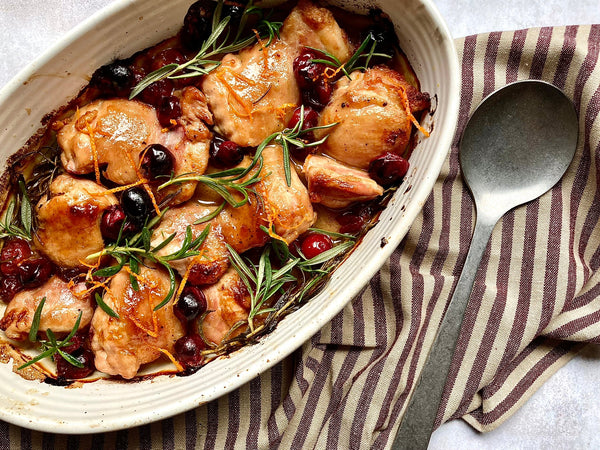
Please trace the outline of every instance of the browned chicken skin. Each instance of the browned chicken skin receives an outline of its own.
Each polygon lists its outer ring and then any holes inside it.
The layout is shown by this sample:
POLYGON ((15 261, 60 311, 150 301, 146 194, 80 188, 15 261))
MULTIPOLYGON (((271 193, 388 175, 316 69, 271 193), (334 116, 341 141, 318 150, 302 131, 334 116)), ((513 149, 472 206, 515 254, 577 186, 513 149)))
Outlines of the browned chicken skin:
MULTIPOLYGON (((207 108, 204 96, 195 88, 185 89, 182 99, 182 121, 185 127, 177 127, 164 131, 159 122, 155 109, 141 102, 122 99, 97 100, 83 107, 57 131, 57 140, 62 149, 61 160, 66 170, 73 174, 87 174, 95 172, 94 153, 96 156, 99 168, 109 180, 121 185, 132 184, 139 180, 140 153, 150 144, 161 144, 170 150, 175 160, 174 174, 178 175, 191 172, 204 173, 208 163, 208 152, 211 135, 204 123, 212 123, 211 115, 207 108)), ((179 193, 176 198, 176 202, 183 202, 193 195, 196 183, 190 182, 179 187, 179 193)))
POLYGON ((285 21, 281 31, 281 39, 276 39, 266 48, 264 43, 259 43, 236 54, 229 54, 224 57, 220 67, 205 77, 202 87, 215 118, 215 128, 228 139, 242 146, 257 146, 272 133, 283 130, 287 125, 295 107, 301 103, 300 92, 293 73, 293 62, 305 45, 329 51, 338 57, 342 62, 347 60, 351 52, 347 37, 337 23, 329 10, 317 7, 309 1, 301 1, 285 21))
POLYGON ((87 256, 100 251, 104 248, 104 243, 100 228, 100 221, 104 210, 110 206, 118 203, 116 197, 101 186, 90 180, 77 179, 67 175, 60 175, 51 183, 49 196, 42 197, 36 208, 38 223, 38 228, 34 241, 36 248, 47 256, 57 265, 71 268, 84 266, 87 256))
POLYGON ((383 188, 370 178, 366 171, 348 167, 327 157, 315 155, 310 155, 306 158, 303 168, 308 184, 309 193, 311 201, 332 208, 343 208, 354 202, 371 200, 383 194, 383 188))
POLYGON ((18 293, 8 305, 0 322, 0 329, 4 330, 8 338, 18 340, 26 339, 31 328, 34 315, 42 299, 46 299, 43 307, 38 329, 44 333, 48 328, 58 335, 68 334, 74 327, 81 312, 81 317, 79 325, 79 329, 85 328, 90 322, 94 311, 90 293, 86 292, 86 287, 84 283, 79 283, 71 286, 68 282, 62 280, 55 275, 38 288, 28 290, 18 293))
POLYGON ((338 125, 330 129, 314 132, 318 139, 330 134, 328 138, 319 150, 345 164, 362 169, 367 169, 371 161, 385 152, 403 153, 410 139, 412 123, 407 115, 404 101, 408 101, 412 112, 424 109, 428 104, 428 95, 420 93, 397 72, 383 66, 377 66, 364 72, 356 71, 350 74, 351 80, 346 77, 341 78, 336 84, 331 100, 321 113, 319 120, 319 126, 338 122, 338 125))
MULTIPOLYGON (((207 310, 212 311, 204 319, 202 323, 202 331, 205 338, 210 341, 216 344, 220 344, 223 338, 227 336, 233 326, 247 319, 250 306, 250 298, 246 287, 235 270, 231 267, 221 278, 217 283, 203 290, 205 296, 207 301, 207 310)), ((242 326, 234 331, 239 332, 244 330, 246 326, 242 326)), ((233 337, 234 332, 228 337, 233 337)))
POLYGON ((141 266, 138 281, 140 290, 136 291, 132 288, 128 271, 123 269, 113 278, 103 298, 104 302, 121 317, 119 318, 110 317, 102 308, 96 308, 91 325, 91 346, 95 356, 96 369, 111 375, 119 375, 127 379, 133 378, 137 373, 141 365, 156 361, 164 350, 172 354, 174 343, 185 333, 178 318, 174 315, 172 301, 155 312, 153 310, 166 296, 169 289, 169 278, 167 273, 161 269, 145 267, 141 266))

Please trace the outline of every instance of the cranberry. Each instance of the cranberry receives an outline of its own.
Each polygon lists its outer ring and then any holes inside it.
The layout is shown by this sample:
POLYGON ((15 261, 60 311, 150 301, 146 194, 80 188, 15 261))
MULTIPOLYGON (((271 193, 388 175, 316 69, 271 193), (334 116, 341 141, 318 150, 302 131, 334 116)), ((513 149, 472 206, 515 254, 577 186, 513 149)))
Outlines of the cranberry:
POLYGON ((152 63, 151 67, 152 71, 157 70, 168 64, 182 64, 186 62, 186 58, 179 50, 172 48, 167 49, 163 50, 153 57, 152 63))
POLYGON ((119 205, 110 205, 104 212, 100 224, 101 233, 103 237, 109 241, 116 241, 122 228, 126 218, 123 208, 119 205))
POLYGON ((206 311, 207 305, 206 299, 201 289, 195 286, 187 286, 183 289, 182 293, 174 307, 175 314, 182 322, 191 321, 206 311))
MULTIPOLYGON (((388 21, 378 21, 378 23, 366 31, 365 36, 369 36, 376 44, 375 49, 375 53, 383 53, 392 56, 395 52, 395 47, 397 42, 397 38, 392 24, 388 21)), ((376 64, 376 61, 371 60, 371 62, 376 64)), ((367 49, 370 50, 370 43, 367 49)))
POLYGON ((387 187, 399 183, 409 170, 409 162, 401 156, 391 152, 387 152, 382 155, 372 160, 369 166, 368 172, 370 177, 383 187, 387 187))
POLYGON ((18 272, 18 264, 22 261, 31 256, 32 253, 28 243, 25 240, 18 238, 7 240, 0 254, 0 271, 5 275, 10 275, 15 276, 18 272))
POLYGON ((57 368, 57 375, 59 378, 70 379, 79 379, 84 378, 93 373, 95 369, 94 362, 94 355, 91 350, 83 348, 76 349, 75 351, 67 351, 65 348, 61 349, 83 364, 82 368, 76 366, 67 361, 60 355, 58 353, 54 356, 57 368))
POLYGON ((323 59, 325 56, 319 53, 314 50, 305 48, 298 57, 294 60, 293 65, 294 74, 302 93, 303 102, 317 110, 321 110, 329 101, 333 92, 333 86, 329 79, 324 75, 326 67, 325 63, 320 63, 314 62, 314 59, 323 59))
POLYGON ((299 56, 294 59, 293 64, 293 69, 297 83, 301 89, 312 89, 318 79, 322 78, 326 68, 325 64, 313 62, 316 59, 323 59, 323 55, 319 54, 314 50, 306 48, 302 50, 299 56))
POLYGON ((135 78, 133 70, 123 60, 117 60, 109 64, 102 66, 94 72, 90 81, 90 85, 98 89, 102 97, 127 97, 135 83, 135 78))
POLYGON ((151 84, 142 91, 139 96, 140 100, 144 102, 153 106, 158 107, 161 103, 163 98, 168 97, 172 95, 174 89, 174 85, 172 81, 168 79, 161 79, 151 84))
POLYGON ((14 296, 23 289, 23 284, 17 276, 8 276, 0 279, 0 298, 6 302, 11 301, 14 296))
POLYGON ((230 168, 235 166, 243 161, 244 153, 244 149, 234 142, 225 140, 219 137, 215 137, 211 143, 210 152, 211 161, 216 167, 223 168, 230 168))
POLYGON ((319 233, 313 233, 304 238, 301 245, 301 249, 302 253, 307 259, 311 259, 332 248, 333 247, 333 243, 327 235, 319 233))
POLYGON ((340 225, 340 233, 348 233, 352 234, 357 233, 366 225, 375 212, 372 206, 368 204, 358 204, 344 211, 336 216, 336 220, 340 225))
POLYGON ((173 122, 171 122, 181 116, 181 110, 179 98, 171 95, 167 97, 163 97, 157 107, 157 115, 161 126, 165 127, 169 127, 173 126, 173 122))
POLYGON ((141 158, 141 167, 145 174, 151 181, 161 176, 166 176, 170 175, 174 167, 174 158, 171 152, 167 148, 160 144, 151 144, 144 149, 140 154, 141 158))
POLYGON ((222 13, 222 17, 230 16, 229 25, 238 25, 240 22, 244 12, 244 6, 240 3, 223 3, 222 13))
MULTIPOLYGON (((315 110, 310 107, 305 106, 304 109, 303 121, 302 130, 316 127, 318 124, 319 115, 315 110)), ((300 115, 303 107, 297 107, 294 111, 290 120, 288 124, 288 128, 292 129, 296 127, 300 120, 300 115)), ((311 136, 313 134, 304 134, 303 137, 311 136)))
POLYGON ((201 353, 205 346, 201 337, 196 334, 190 334, 182 337, 175 342, 174 349, 178 360, 185 368, 194 367, 199 367, 202 363, 204 359, 203 355, 201 353))
POLYGON ((315 83, 312 89, 303 91, 302 94, 303 102, 308 105, 317 110, 322 110, 329 102, 333 93, 333 85, 327 80, 323 78, 319 78, 315 83))
POLYGON ((45 283, 49 279, 53 272, 53 267, 51 262, 47 259, 43 257, 38 257, 36 258, 30 258, 24 261, 19 266, 18 275, 25 287, 30 288, 37 287, 45 283))
POLYGON ((125 214, 134 224, 138 225, 143 224, 145 220, 150 214, 152 210, 152 202, 150 197, 143 186, 135 186, 123 192, 121 199, 121 205, 125 214))
POLYGON ((199 0, 190 6, 185 16, 183 26, 180 33, 180 37, 183 45, 190 50, 199 50, 203 43, 212 32, 212 19, 214 8, 214 3, 209 0, 199 0))

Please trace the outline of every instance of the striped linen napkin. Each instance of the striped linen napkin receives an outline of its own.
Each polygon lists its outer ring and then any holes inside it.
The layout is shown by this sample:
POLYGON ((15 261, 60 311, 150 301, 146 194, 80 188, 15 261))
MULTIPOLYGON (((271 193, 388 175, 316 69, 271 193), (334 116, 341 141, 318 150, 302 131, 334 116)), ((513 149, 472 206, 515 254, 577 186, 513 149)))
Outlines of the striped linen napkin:
POLYGON ((470 241, 474 219, 473 204, 461 180, 458 159, 458 141, 470 113, 486 95, 509 82, 524 79, 544 79, 562 89, 572 99, 580 116, 580 141, 575 159, 561 183, 540 199, 507 214, 495 228, 474 287, 443 402, 443 413, 437 423, 461 417, 480 432, 495 429, 526 401, 541 384, 589 342, 600 343, 600 325, 600 89, 600 26, 575 26, 488 33, 457 40, 463 83, 458 130, 448 159, 420 216, 397 250, 361 294, 328 325, 290 357, 236 391, 199 408, 164 421, 128 430, 88 436, 64 436, 34 432, 0 422, 0 448, 199 448, 382 448, 390 446, 406 406, 407 393, 411 390, 460 273, 470 241))

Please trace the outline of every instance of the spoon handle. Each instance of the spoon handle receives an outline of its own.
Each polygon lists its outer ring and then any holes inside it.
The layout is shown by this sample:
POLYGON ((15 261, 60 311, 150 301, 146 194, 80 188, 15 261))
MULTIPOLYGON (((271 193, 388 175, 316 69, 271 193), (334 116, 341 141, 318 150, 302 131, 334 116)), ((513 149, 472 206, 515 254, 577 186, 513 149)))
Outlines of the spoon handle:
POLYGON ((459 279, 454 292, 420 376, 392 447, 394 449, 426 449, 436 421, 437 414, 449 371, 464 315, 479 265, 494 227, 498 218, 478 215, 470 247, 459 279))

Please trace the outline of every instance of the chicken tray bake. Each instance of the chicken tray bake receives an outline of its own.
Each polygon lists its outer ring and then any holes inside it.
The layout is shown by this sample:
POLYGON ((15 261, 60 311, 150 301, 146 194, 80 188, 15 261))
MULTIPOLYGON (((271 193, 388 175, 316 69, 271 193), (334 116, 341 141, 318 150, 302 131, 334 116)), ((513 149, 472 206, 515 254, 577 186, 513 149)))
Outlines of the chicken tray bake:
POLYGON ((15 371, 24 377, 62 384, 105 377, 129 379, 158 373, 152 367, 158 361, 168 361, 171 369, 159 373, 191 374, 209 361, 257 340, 318 291, 335 268, 361 239, 409 170, 408 158, 418 136, 429 136, 418 120, 431 109, 429 95, 420 91, 419 83, 397 44, 392 24, 379 11, 362 17, 305 0, 271 9, 249 4, 200 0, 190 6, 178 34, 148 49, 98 68, 75 100, 47 117, 47 126, 11 158, 3 182, 3 215, 0 221, 0 299, 6 306, 0 321, 2 354, 14 358, 15 371))

